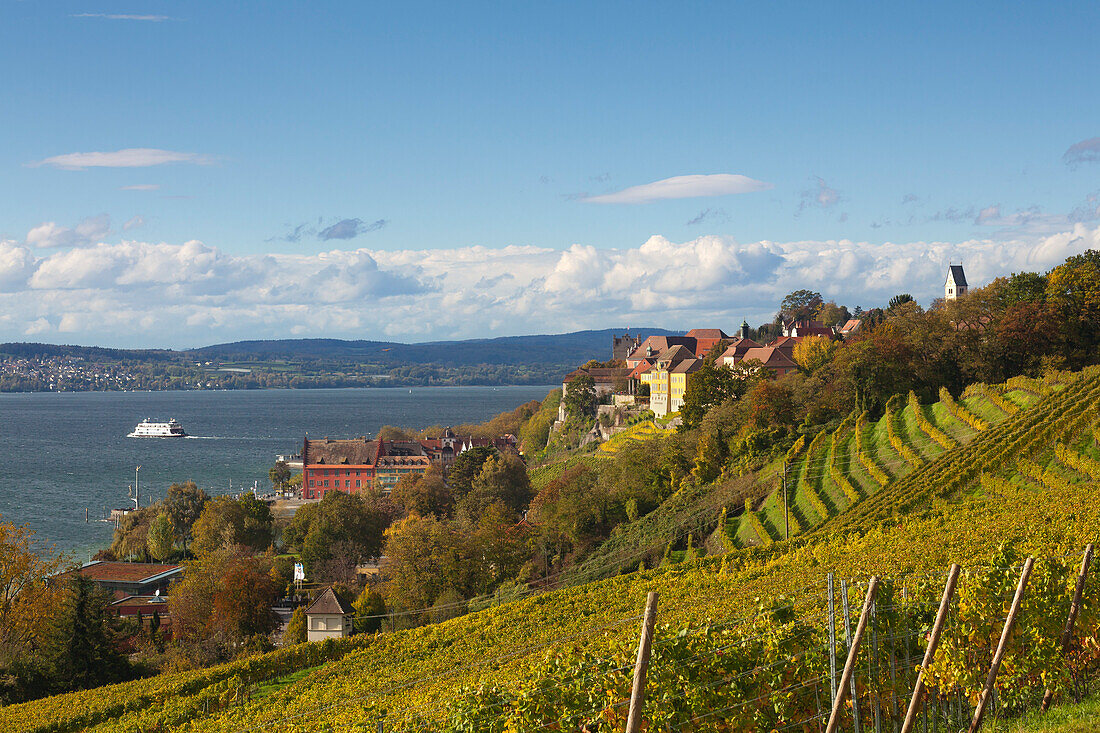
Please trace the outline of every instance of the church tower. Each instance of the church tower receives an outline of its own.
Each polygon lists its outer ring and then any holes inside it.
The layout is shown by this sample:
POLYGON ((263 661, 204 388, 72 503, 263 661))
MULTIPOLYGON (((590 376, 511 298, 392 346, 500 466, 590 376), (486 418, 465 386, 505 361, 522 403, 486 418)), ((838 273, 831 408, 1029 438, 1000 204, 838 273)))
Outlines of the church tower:
POLYGON ((949 265, 949 268, 945 284, 945 300, 952 301, 967 293, 968 287, 962 265, 949 265))

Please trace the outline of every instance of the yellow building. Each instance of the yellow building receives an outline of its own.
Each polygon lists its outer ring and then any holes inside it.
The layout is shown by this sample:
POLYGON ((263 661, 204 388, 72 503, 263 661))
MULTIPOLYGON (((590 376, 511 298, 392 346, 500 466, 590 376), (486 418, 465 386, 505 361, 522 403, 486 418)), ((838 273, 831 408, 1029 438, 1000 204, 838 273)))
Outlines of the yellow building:
POLYGON ((656 416, 661 417, 673 412, 678 412, 683 402, 683 397, 686 390, 688 375, 697 370, 702 362, 685 346, 676 345, 657 356, 653 367, 640 376, 641 383, 650 385, 650 408, 656 416))

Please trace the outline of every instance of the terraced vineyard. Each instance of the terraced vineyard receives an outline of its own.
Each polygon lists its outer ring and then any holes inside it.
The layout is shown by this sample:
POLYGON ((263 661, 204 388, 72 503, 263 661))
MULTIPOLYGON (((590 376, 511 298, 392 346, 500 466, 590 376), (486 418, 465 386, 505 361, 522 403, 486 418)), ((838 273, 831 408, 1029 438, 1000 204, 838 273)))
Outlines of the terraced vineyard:
MULTIPOLYGON (((988 562, 1002 543, 1013 543, 1020 553, 1056 558, 1100 537, 1100 439, 1095 426, 1100 395, 1100 370, 1092 369, 1073 379, 1008 384, 1004 391, 974 388, 955 405, 919 406, 897 399, 886 417, 872 424, 856 415, 835 431, 818 437, 793 459, 791 473, 798 482, 797 505, 808 526, 789 542, 775 542, 657 569, 625 574, 550 592, 424 628, 374 635, 340 651, 344 655, 260 698, 245 701, 252 685, 312 666, 335 649, 318 651, 277 665, 272 654, 187 675, 159 677, 0 709, 0 729, 28 731, 279 730, 373 731, 380 716, 388 719, 386 730, 405 730, 412 721, 434 721, 433 729, 462 688, 486 684, 508 687, 530 677, 548 655, 583 649, 599 655, 633 641, 645 591, 661 591, 660 623, 693 628, 753 614, 758 600, 788 596, 803 618, 820 621, 824 599, 821 581, 829 570, 847 578, 874 573, 896 576, 940 572, 950 563, 988 562), (950 414, 961 409, 990 424, 984 430, 950 414), (852 501, 840 483, 845 478, 860 497, 852 501), (878 490, 875 468, 890 477, 878 490), (922 461, 916 468, 906 448, 922 461)), ((756 514, 769 540, 768 526, 766 509, 756 514)), ((687 512, 693 497, 680 497, 680 509, 687 512)), ((748 527, 750 519, 729 520, 748 527)))
POLYGON ((651 420, 647 420, 630 426, 625 430, 615 434, 599 446, 598 452, 607 455, 615 455, 625 444, 642 442, 663 434, 664 431, 651 420))
MULTIPOLYGON (((994 436, 1001 435, 995 429, 1039 401, 1041 395, 1059 390, 1070 377, 1062 376, 1045 383, 1020 380, 1004 385, 972 385, 957 402, 944 391, 939 402, 922 406, 911 393, 904 401, 899 396, 891 400, 885 415, 875 422, 869 422, 866 415, 850 416, 832 433, 821 433, 787 466, 790 536, 805 532, 839 516, 849 517, 848 509, 882 501, 870 498, 893 494, 903 478, 923 476, 943 454, 969 444, 980 434, 990 430, 994 436)), ((781 490, 773 492, 757 512, 745 515, 730 532, 743 545, 767 544, 784 538, 786 523, 781 490)))

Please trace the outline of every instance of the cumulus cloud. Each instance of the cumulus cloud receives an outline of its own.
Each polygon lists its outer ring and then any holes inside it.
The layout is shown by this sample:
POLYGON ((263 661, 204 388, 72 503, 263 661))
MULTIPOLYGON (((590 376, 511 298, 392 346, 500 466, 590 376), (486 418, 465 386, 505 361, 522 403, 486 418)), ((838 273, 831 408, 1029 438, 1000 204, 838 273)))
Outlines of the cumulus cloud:
POLYGON ((770 319, 783 295, 797 288, 813 289, 849 305, 878 306, 899 292, 910 292, 925 303, 941 294, 945 263, 963 261, 971 284, 979 285, 1005 273, 1024 270, 1045 271, 1071 255, 1100 246, 1100 229, 1078 222, 1055 234, 1006 240, 985 238, 954 242, 861 242, 846 240, 741 243, 730 237, 707 235, 679 242, 658 235, 631 247, 606 249, 578 243, 564 250, 525 246, 380 251, 362 248, 286 254, 234 255, 199 241, 178 244, 126 241, 58 251, 38 250, 10 240, 0 245, 0 340, 23 338, 29 330, 61 334, 68 340, 119 345, 164 345, 164 334, 172 334, 176 346, 291 335, 354 338, 390 338, 409 341, 572 330, 628 321, 677 328, 706 325, 735 327, 744 318, 756 324, 770 319))
POLYGON ((1089 139, 1083 140, 1072 145, 1066 150, 1063 156, 1063 162, 1069 167, 1074 168, 1083 164, 1100 162, 1100 137, 1095 137, 1089 139))
POLYGON ((110 219, 107 213, 92 217, 88 217, 72 228, 59 226, 54 222, 45 222, 31 229, 26 236, 26 245, 39 248, 72 247, 86 246, 93 243, 106 236, 110 231, 110 219))
POLYGON ((599 195, 584 195, 580 200, 591 203, 618 204, 641 204, 668 199, 722 196, 760 191, 772 188, 772 184, 760 181, 737 174, 696 174, 668 178, 641 185, 633 186, 616 192, 599 195))
POLYGON ((28 164, 31 168, 44 166, 67 170, 84 170, 91 167, 123 168, 148 167, 171 163, 185 163, 203 165, 213 164, 214 160, 212 156, 196 153, 172 151, 152 148, 130 148, 109 152, 78 152, 54 156, 28 164))

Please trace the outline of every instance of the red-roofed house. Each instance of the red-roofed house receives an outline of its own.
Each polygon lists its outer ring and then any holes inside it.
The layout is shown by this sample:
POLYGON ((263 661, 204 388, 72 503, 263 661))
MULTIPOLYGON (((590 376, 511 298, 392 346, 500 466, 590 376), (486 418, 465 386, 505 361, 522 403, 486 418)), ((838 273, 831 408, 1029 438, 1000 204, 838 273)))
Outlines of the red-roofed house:
POLYGON ((761 344, 746 337, 735 339, 719 358, 718 363, 727 366, 731 366, 743 356, 746 351, 752 348, 760 348, 761 344))
POLYGON ((765 347, 753 348, 746 351, 736 363, 741 364, 755 360, 760 362, 762 366, 775 372, 776 376, 783 376, 798 369, 797 363, 787 356, 781 348, 770 346, 765 347))
POLYGON ((686 335, 686 337, 695 339, 694 352, 697 358, 704 358, 720 341, 725 340, 729 341, 732 338, 726 334, 720 329, 714 328, 708 329, 692 329, 686 335))
POLYGON ((833 329, 817 321, 805 320, 798 320, 784 323, 783 330, 783 335, 796 337, 817 336, 832 337, 834 333, 833 329))
POLYGON ((153 596, 158 590, 163 597, 173 584, 182 578, 185 566, 172 564, 138 563, 111 561, 93 561, 74 571, 112 593, 116 600, 132 596, 153 596))

